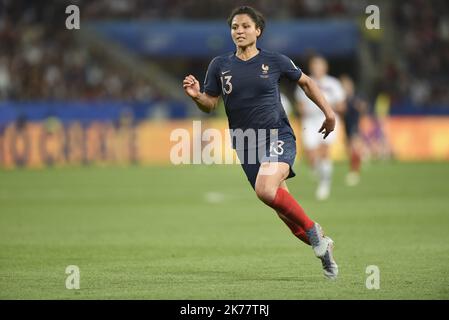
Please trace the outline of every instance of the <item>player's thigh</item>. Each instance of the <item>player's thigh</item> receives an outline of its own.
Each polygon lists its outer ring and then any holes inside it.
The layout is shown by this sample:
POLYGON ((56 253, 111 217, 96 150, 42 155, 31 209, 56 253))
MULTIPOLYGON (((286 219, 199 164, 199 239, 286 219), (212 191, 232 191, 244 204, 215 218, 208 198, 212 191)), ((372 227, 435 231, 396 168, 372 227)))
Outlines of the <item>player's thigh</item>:
POLYGON ((279 187, 280 183, 288 177, 290 169, 289 163, 279 162, 263 162, 260 166, 258 174, 256 180, 256 186, 261 184, 266 185, 279 187))
POLYGON ((264 202, 269 203, 273 200, 280 185, 289 175, 290 170, 290 166, 288 163, 280 162, 263 162, 259 168, 259 172, 256 179, 255 188, 256 193, 259 198, 264 202))

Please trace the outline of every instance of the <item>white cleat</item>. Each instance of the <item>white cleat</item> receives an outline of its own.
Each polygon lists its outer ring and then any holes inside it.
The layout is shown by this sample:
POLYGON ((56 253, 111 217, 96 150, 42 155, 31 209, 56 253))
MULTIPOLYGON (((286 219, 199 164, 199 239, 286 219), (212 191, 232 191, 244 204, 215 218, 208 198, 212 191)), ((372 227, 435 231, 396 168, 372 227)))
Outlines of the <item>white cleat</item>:
POLYGON ((322 201, 326 200, 329 198, 330 194, 330 184, 328 183, 319 183, 318 187, 316 191, 316 199, 322 201))
POLYGON ((334 244, 332 239, 324 235, 321 226, 316 222, 313 227, 306 232, 313 249, 316 257, 320 259, 322 263, 324 275, 330 279, 335 279, 338 274, 338 266, 335 261, 333 257, 333 248, 334 244))
POLYGON ((326 252, 328 245, 328 244, 323 235, 323 232, 321 227, 318 223, 314 223, 313 227, 306 231, 306 233, 316 256, 319 257, 323 257, 326 252))
POLYGON ((322 257, 320 257, 322 264, 323 268, 323 272, 326 277, 332 280, 336 279, 338 275, 338 266, 333 256, 333 251, 334 243, 332 239, 328 237, 324 237, 328 244, 327 249, 325 253, 322 257))

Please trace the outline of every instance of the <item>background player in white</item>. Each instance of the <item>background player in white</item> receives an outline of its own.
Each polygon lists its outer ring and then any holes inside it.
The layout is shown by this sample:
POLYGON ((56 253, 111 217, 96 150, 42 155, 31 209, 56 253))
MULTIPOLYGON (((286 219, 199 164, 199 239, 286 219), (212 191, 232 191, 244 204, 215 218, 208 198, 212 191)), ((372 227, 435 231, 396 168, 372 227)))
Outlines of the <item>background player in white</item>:
POLYGON ((289 98, 288 98, 286 94, 284 94, 281 90, 280 95, 281 103, 287 116, 289 117, 291 116, 293 112, 293 108, 289 98))
MULTIPOLYGON (((302 142, 306 158, 310 166, 314 169, 318 176, 319 181, 316 193, 317 200, 324 200, 328 198, 330 193, 333 168, 333 164, 330 155, 330 146, 336 139, 336 132, 331 136, 324 140, 321 134, 317 132, 316 128, 323 122, 323 114, 318 111, 313 101, 309 99, 301 88, 297 87, 295 94, 297 102, 298 111, 301 116, 302 132, 302 142)), ((345 93, 338 79, 328 75, 328 62, 321 56, 313 56, 309 62, 309 68, 310 76, 317 84, 325 98, 337 114, 343 113, 345 109, 345 93)))

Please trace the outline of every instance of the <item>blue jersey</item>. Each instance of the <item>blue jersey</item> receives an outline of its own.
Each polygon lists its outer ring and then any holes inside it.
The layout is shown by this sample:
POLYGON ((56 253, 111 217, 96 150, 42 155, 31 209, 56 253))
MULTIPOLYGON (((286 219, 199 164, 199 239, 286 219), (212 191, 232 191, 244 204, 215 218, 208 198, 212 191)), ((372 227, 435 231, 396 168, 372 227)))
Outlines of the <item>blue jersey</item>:
POLYGON ((286 78, 291 81, 298 81, 301 76, 302 72, 289 58, 281 54, 258 49, 259 53, 251 59, 244 61, 238 58, 234 53, 230 53, 216 57, 211 61, 206 74, 204 85, 204 93, 216 97, 222 94, 230 129, 254 130, 263 129, 267 130, 278 129, 280 134, 290 133, 294 137, 293 131, 281 103, 279 85, 281 78, 286 78))

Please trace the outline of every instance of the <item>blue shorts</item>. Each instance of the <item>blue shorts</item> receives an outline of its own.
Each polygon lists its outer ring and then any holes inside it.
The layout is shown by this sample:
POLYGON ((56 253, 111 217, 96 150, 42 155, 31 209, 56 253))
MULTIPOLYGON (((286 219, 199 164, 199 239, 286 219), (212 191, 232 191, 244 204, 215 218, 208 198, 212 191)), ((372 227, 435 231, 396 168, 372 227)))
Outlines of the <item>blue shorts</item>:
POLYGON ((289 134, 287 135, 279 136, 278 141, 267 141, 263 147, 266 150, 260 150, 260 156, 257 156, 260 147, 252 149, 236 150, 238 156, 242 167, 253 189, 255 189, 255 185, 260 166, 262 162, 283 162, 289 164, 290 168, 290 171, 287 179, 296 176, 292 168, 296 157, 296 142, 294 136, 289 134))
POLYGON ((344 122, 345 126, 345 130, 347 138, 350 138, 358 134, 359 130, 359 116, 357 115, 353 116, 349 116, 345 117, 344 122))

